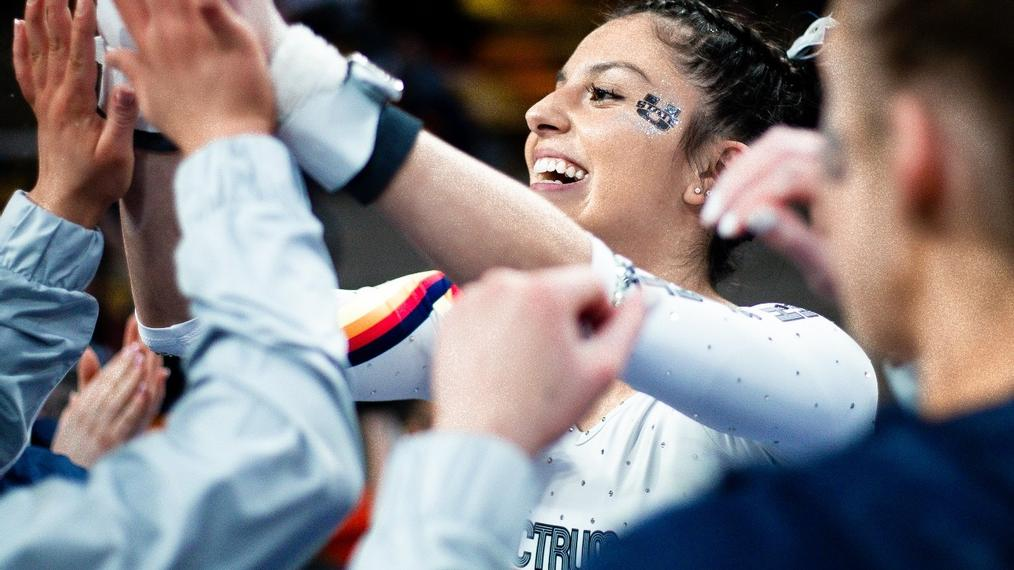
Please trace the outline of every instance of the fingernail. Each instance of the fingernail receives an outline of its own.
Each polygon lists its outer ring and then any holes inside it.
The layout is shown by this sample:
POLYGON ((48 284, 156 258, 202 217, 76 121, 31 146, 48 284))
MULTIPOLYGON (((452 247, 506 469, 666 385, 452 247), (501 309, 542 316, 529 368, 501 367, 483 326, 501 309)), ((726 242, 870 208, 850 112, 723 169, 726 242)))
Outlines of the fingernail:
POLYGON ((161 369, 161 373, 167 378, 171 375, 171 371, 170 369, 166 367, 162 367, 161 369))
POLYGON ((134 342, 127 346, 127 348, 128 352, 133 353, 137 353, 141 352, 141 344, 138 342, 134 342))
POLYGON ((701 212, 700 218, 702 223, 707 226, 715 224, 720 216, 724 203, 724 194, 716 190, 712 194, 707 200, 701 212))
POLYGON ((719 222, 717 228, 717 234, 724 239, 728 239, 734 236, 739 227, 739 219, 735 213, 727 213, 719 222))
POLYGON ((117 102, 120 107, 126 109, 132 109, 136 102, 136 97, 133 91, 126 89, 118 91, 117 102))
POLYGON ((141 367, 144 363, 145 359, 145 355, 142 353, 138 353, 134 355, 133 360, 135 367, 141 367))
POLYGON ((769 232, 777 226, 779 219, 777 214, 771 207, 765 207, 750 215, 746 224, 751 233, 757 236, 761 236, 769 232))

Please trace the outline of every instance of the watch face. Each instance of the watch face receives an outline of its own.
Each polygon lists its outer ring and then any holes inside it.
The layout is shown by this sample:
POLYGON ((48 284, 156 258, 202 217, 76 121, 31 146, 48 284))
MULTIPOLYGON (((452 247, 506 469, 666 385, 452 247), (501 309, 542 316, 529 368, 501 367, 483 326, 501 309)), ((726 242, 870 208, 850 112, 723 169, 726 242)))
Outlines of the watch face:
POLYGON ((356 52, 348 56, 350 73, 351 77, 371 87, 382 99, 396 102, 400 101, 404 88, 404 83, 399 79, 395 78, 376 65, 360 53, 356 52))

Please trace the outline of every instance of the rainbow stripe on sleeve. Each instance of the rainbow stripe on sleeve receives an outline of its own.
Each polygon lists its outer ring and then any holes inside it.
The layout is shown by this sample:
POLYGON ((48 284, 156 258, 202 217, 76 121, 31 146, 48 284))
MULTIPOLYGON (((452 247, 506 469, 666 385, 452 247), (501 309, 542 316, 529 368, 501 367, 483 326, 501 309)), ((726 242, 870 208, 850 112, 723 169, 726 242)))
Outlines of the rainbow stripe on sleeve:
POLYGON ((433 314, 444 314, 460 291, 443 273, 431 271, 404 277, 364 291, 342 306, 339 319, 348 339, 348 359, 352 366, 366 362, 383 354, 410 336, 433 314))

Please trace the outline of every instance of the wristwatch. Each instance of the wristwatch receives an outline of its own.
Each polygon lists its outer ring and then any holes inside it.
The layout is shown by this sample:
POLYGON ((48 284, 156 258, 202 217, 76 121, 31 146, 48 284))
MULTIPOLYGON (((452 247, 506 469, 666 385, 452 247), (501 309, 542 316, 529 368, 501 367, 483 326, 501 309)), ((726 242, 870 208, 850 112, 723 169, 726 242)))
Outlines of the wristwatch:
POLYGON ((616 279, 611 301, 614 306, 620 306, 628 295, 631 289, 640 286, 641 280, 633 263, 628 259, 618 254, 614 254, 614 260, 616 275, 616 279))
POLYGON ((403 95, 404 89, 404 82, 394 77, 373 63, 361 53, 356 52, 347 56, 348 66, 345 83, 350 85, 355 86, 381 105, 388 103, 396 103, 400 101, 403 95))

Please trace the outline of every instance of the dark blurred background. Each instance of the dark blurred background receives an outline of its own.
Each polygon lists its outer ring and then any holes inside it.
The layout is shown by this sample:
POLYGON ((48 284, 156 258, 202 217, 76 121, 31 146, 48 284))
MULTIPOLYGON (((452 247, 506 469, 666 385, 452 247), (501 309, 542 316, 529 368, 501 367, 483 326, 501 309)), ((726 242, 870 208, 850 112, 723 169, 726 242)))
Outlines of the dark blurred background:
MULTIPOLYGON (((406 82, 405 108, 423 118, 428 128, 456 146, 527 183, 522 150, 526 131, 524 111, 553 88, 554 76, 584 35, 600 22, 609 4, 568 0, 433 0, 410 2, 387 0, 280 0, 280 5, 291 21, 303 21, 345 50, 359 50, 406 82)), ((379 215, 342 196, 317 194, 313 202, 327 229, 327 239, 345 288, 369 285, 431 266, 385 225, 379 215)), ((17 89, 10 61, 11 25, 0 29, 0 199, 4 203, 15 188, 27 189, 34 185, 36 148, 33 116, 17 89)), ((834 308, 809 294, 792 268, 753 243, 741 251, 740 270, 720 288, 731 299, 741 304, 780 301, 806 306, 835 317, 834 308)), ((119 346, 123 323, 132 308, 115 210, 103 222, 107 250, 102 269, 91 289, 103 307, 94 343, 107 352, 119 346)), ((821 0, 750 0, 743 2, 714 2, 752 15, 786 48, 825 8, 821 0)), ((22 1, 4 0, 0 12, 8 23, 24 14, 22 1)))

